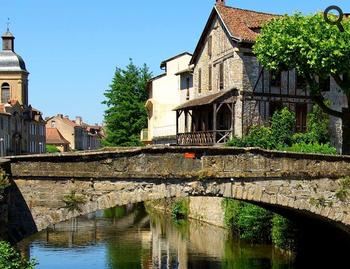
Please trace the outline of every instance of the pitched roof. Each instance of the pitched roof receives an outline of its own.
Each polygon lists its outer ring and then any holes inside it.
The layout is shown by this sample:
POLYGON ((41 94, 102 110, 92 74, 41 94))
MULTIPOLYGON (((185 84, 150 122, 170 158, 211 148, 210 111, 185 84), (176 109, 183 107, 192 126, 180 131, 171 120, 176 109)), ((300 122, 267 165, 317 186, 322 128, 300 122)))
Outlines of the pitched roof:
POLYGON ((277 15, 249 10, 235 8, 223 5, 215 5, 211 13, 194 52, 191 60, 190 65, 195 63, 203 45, 205 44, 207 33, 211 27, 213 20, 217 17, 221 22, 225 30, 232 39, 238 42, 254 43, 259 33, 260 28, 266 23, 270 21, 275 18, 277 18, 281 15, 277 15))
POLYGON ((215 8, 226 27, 232 37, 241 41, 250 42, 254 42, 259 34, 258 30, 266 23, 274 19, 279 17, 280 15, 266 13, 249 10, 242 9, 230 7, 222 5, 216 5, 215 8))
POLYGON ((176 55, 172 57, 161 62, 160 66, 161 68, 165 67, 166 63, 175 59, 186 55, 191 56, 192 56, 192 54, 188 52, 183 52, 183 53, 176 55))
POLYGON ((61 134, 57 128, 46 128, 46 143, 49 144, 57 145, 58 144, 70 144, 61 134))
POLYGON ((219 100, 220 98, 224 98, 225 99, 237 95, 237 90, 235 89, 231 89, 233 90, 225 91, 220 91, 216 93, 212 94, 202 97, 198 98, 188 101, 173 109, 174 111, 179 110, 188 109, 200 106, 212 104, 219 100))

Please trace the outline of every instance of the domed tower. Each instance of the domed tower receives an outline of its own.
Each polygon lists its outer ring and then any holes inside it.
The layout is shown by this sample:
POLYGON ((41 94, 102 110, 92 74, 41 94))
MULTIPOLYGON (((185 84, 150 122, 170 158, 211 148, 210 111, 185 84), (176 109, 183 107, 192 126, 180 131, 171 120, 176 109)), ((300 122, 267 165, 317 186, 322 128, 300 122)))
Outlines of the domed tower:
POLYGON ((14 40, 15 38, 9 30, 8 28, 7 30, 2 36, 2 50, 0 54, 0 103, 6 103, 10 100, 17 100, 21 105, 28 106, 28 77, 29 73, 26 69, 25 63, 21 57, 14 52, 14 40))

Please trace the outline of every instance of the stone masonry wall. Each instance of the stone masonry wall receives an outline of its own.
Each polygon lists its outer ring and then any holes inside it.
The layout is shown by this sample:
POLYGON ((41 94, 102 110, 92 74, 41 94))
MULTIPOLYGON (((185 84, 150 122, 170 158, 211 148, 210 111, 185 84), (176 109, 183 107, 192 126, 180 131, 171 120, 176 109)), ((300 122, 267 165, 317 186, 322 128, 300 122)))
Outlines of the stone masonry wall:
POLYGON ((26 224, 23 229, 34 221, 37 230, 45 229, 46 227, 81 214, 85 214, 119 205, 167 198, 184 197, 227 197, 280 207, 289 212, 298 212, 307 216, 329 221, 345 230, 349 229, 350 221, 350 205, 348 199, 341 200, 335 195, 342 187, 343 177, 350 176, 350 157, 338 156, 310 155, 269 151, 257 149, 213 148, 192 148, 165 147, 155 148, 114 149, 109 151, 55 155, 19 156, 11 159, 11 167, 12 175, 20 194, 25 202, 22 211, 17 208, 17 212, 27 213, 24 217, 16 216, 17 220, 24 220, 26 224), (80 212, 69 212, 64 206, 63 197, 75 190, 78 196, 83 196, 86 202, 82 205, 80 212), (196 154, 196 159, 189 159, 184 156, 188 151, 196 154))

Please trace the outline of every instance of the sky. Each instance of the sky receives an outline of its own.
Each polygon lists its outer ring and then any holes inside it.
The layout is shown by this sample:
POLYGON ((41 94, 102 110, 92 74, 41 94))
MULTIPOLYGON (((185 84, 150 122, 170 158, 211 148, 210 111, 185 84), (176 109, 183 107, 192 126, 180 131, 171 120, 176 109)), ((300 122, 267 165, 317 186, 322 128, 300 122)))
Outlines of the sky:
MULTIPOLYGON (((10 19, 10 30, 15 36, 15 52, 22 56, 30 73, 29 82, 29 102, 36 108, 43 112, 44 117, 62 114, 72 117, 82 116, 84 121, 91 124, 102 123, 105 106, 100 103, 104 100, 104 92, 108 89, 117 67, 125 68, 131 57, 136 65, 147 64, 154 76, 163 72, 159 69, 160 62, 185 51, 193 52, 216 0, 177 0, 173 1, 161 0, 38 0, 0 0, 0 31, 5 32, 8 18, 10 19)), ((298 11, 307 14, 322 10, 331 5, 338 5, 346 12, 350 12, 350 1, 322 0, 227 0, 226 5, 271 13, 288 14, 298 11)))

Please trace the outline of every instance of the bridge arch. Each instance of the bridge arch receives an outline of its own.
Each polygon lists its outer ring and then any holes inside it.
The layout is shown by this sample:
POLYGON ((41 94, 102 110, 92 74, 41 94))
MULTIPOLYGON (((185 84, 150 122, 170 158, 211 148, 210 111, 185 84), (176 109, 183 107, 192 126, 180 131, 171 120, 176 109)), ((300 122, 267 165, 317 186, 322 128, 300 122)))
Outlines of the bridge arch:
POLYGON ((14 207, 12 212, 19 212, 15 220, 27 219, 26 225, 19 223, 16 227, 29 227, 28 223, 32 223, 32 229, 29 233, 42 230, 49 226, 71 218, 120 205, 167 198, 198 196, 225 197, 254 203, 259 205, 289 209, 311 216, 316 216, 337 226, 346 231, 350 231, 350 201, 337 199, 336 194, 342 186, 343 179, 350 174, 350 158, 318 155, 302 155, 253 149, 191 148, 166 148, 155 148, 115 149, 108 151, 94 152, 79 154, 44 155, 17 157, 11 158, 9 170, 14 184, 12 198, 14 207), (69 212, 64 206, 63 198, 73 190, 87 200, 81 207, 81 211, 69 212), (20 216, 26 211, 26 218, 20 216), (188 154, 195 157, 187 158, 188 154))

